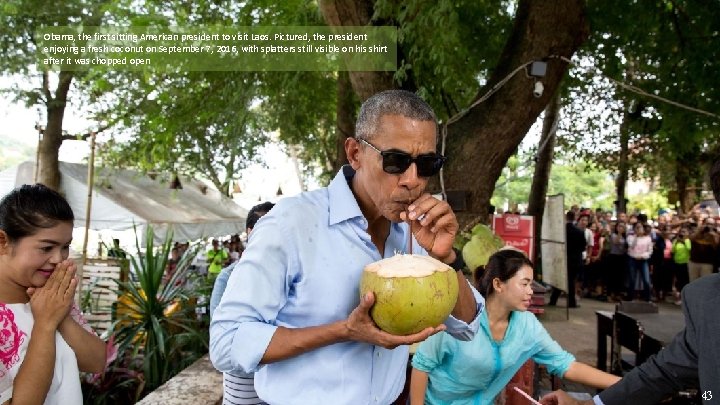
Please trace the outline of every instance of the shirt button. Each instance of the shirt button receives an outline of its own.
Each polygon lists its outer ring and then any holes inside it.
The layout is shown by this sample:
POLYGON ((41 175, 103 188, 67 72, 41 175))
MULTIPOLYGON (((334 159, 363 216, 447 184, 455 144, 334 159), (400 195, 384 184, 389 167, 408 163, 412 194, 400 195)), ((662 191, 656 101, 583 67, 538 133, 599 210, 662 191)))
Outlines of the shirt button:
POLYGON ((379 398, 376 396, 374 399, 375 402, 379 402, 379 398))
POLYGON ((377 357, 381 357, 381 352, 378 351, 377 353, 377 357))

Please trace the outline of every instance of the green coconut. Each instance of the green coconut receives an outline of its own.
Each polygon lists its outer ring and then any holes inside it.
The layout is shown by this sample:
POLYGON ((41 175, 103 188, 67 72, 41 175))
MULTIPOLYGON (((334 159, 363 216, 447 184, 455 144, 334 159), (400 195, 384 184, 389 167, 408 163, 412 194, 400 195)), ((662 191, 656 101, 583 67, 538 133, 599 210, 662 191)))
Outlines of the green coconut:
POLYGON ((365 267, 360 284, 361 297, 370 290, 375 294, 375 302, 370 311, 371 316, 379 328, 394 335, 407 335, 417 333, 428 327, 435 327, 443 323, 452 311, 456 303, 458 295, 458 282, 456 272, 449 266, 429 256, 399 254, 370 264, 365 267))
POLYGON ((462 250, 463 259, 470 270, 474 271, 477 267, 486 265, 491 255, 504 246, 504 241, 498 236, 494 234, 490 228, 483 224, 479 224, 472 228, 472 237, 465 245, 462 250))

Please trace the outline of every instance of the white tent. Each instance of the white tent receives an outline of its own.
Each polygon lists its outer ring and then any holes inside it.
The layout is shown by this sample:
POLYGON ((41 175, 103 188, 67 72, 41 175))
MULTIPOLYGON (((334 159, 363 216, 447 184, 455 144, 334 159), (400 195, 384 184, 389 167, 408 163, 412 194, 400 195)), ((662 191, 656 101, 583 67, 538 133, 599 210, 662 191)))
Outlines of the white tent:
MULTIPOLYGON (((158 240, 163 240, 168 230, 173 229, 173 240, 182 242, 203 238, 229 235, 244 232, 247 211, 212 187, 196 180, 180 178, 183 189, 171 189, 168 183, 134 171, 96 168, 91 207, 90 230, 123 230, 136 226, 144 229, 146 225, 152 224, 158 240)), ((87 165, 60 162, 61 181, 60 190, 70 204, 75 215, 75 227, 84 227, 87 201, 87 165)), ((16 186, 33 183, 34 162, 25 162, 0 173, 0 196, 4 196, 16 186)))

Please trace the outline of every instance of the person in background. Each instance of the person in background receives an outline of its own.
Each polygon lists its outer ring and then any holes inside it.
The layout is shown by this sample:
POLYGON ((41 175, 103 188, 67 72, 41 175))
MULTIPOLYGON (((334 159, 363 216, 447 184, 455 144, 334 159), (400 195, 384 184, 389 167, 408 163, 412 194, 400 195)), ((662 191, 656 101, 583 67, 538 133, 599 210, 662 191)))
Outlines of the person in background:
POLYGON ((180 260, 180 248, 176 246, 171 249, 171 257, 167 260, 166 271, 164 277, 165 281, 169 280, 173 275, 175 271, 180 260))
POLYGON ((634 234, 636 229, 636 225, 638 222, 638 218, 637 214, 633 213, 628 217, 627 226, 627 232, 628 236, 632 235, 634 234))
POLYGON ((609 240, 610 246, 610 251, 608 257, 608 290, 611 301, 618 302, 622 300, 622 291, 626 274, 629 268, 627 252, 627 245, 626 224, 619 220, 615 225, 609 240))
POLYGON ((608 225, 612 226, 613 224, 613 213, 610 211, 606 211, 603 216, 603 218, 601 221, 603 224, 603 226, 608 226, 608 225))
MULTIPOLYGON (((691 388, 698 388, 703 404, 712 405, 720 405, 720 350, 718 350, 718 336, 720 336, 720 317, 716 312, 720 304, 720 274, 715 273, 701 278, 689 284, 682 290, 685 327, 668 346, 639 366, 633 369, 621 380, 590 400, 580 402, 561 391, 556 391, 543 397, 541 401, 543 405, 651 405, 659 403, 668 396, 681 390, 691 388)), ((713 165, 710 172, 710 179, 715 199, 720 203, 720 158, 713 165)))
MULTIPOLYGON (((254 373, 246 373, 241 371, 223 372, 223 405, 242 405, 261 404, 264 402, 258 398, 254 386, 254 373)), ((213 314, 218 305, 227 286, 228 281, 236 263, 231 263, 230 265, 221 270, 215 281, 212 292, 210 302, 210 316, 212 321, 213 314)), ((248 213, 246 220, 246 233, 249 240, 252 231, 259 219, 266 214, 273 208, 274 204, 270 202, 265 202, 252 207, 248 213)))
POLYGON ((590 215, 584 212, 580 216, 577 220, 576 227, 582 231, 586 240, 586 249, 582 256, 584 264, 588 264, 592 253, 592 249, 594 245, 594 241, 593 232, 589 229, 590 223, 590 215))
POLYGON ((632 301, 634 299, 637 281, 639 276, 642 284, 643 292, 643 299, 648 302, 651 302, 650 289, 649 260, 653 251, 653 243, 649 234, 649 226, 643 224, 639 221, 635 226, 635 230, 634 234, 628 236, 629 274, 628 300, 632 301))
POLYGON ((601 228, 601 240, 600 242, 601 246, 597 268, 599 277, 598 279, 602 288, 600 296, 596 298, 602 301, 608 301, 610 297, 611 270, 609 266, 610 260, 611 246, 612 224, 608 222, 606 225, 601 228))
POLYGON ((586 247, 582 254, 583 265, 581 267, 577 275, 576 292, 578 296, 588 296, 587 289, 591 278, 590 274, 591 268, 590 264, 594 243, 594 237, 593 233, 589 228, 591 219, 588 210, 582 210, 575 226, 583 232, 586 242, 586 247))
MULTIPOLYGON (((255 226, 258 220, 263 216, 269 212, 275 205, 274 203, 267 201, 256 205, 249 211, 246 223, 246 243, 249 242, 250 232, 255 226)), ((241 242, 238 235, 238 243, 242 243, 241 242)))
POLYGON ((41 184, 19 186, 0 200, 0 348, 0 404, 82 405, 83 401, 79 371, 101 373, 106 365, 106 347, 104 342, 93 332, 74 303, 77 281, 75 264, 68 260, 74 217, 71 207, 61 195, 41 184))
MULTIPOLYGON (((577 204, 573 204, 570 209, 573 213, 575 220, 579 219, 579 218, 581 214, 581 209, 577 204)), ((572 223, 575 224, 575 222, 572 223)))
POLYGON ((477 288, 486 299, 486 307, 481 316, 481 329, 473 340, 467 342, 459 341, 444 333, 437 334, 422 342, 413 357, 410 390, 410 404, 489 405, 528 359, 544 365, 550 373, 572 381, 598 388, 607 388, 620 378, 576 361, 574 356, 564 350, 550 336, 534 314, 527 312, 533 292, 532 287, 533 273, 532 264, 522 251, 511 248, 503 248, 491 256, 483 271, 475 272, 477 288), (476 276, 482 274, 481 279, 476 276))
POLYGON ((606 299, 604 293, 605 286, 604 281, 604 277, 602 265, 602 254, 604 249, 605 239, 600 221, 596 219, 590 223, 589 228, 593 236, 593 246, 591 247, 590 254, 586 268, 586 276, 584 285, 586 296, 601 299, 606 299))
POLYGON ((661 225, 658 230, 655 241, 652 259, 653 263, 653 269, 652 274, 654 291, 658 301, 663 302, 667 296, 671 293, 672 285, 672 243, 670 236, 669 227, 666 225, 661 225))
POLYGON ((241 255, 240 251, 236 242, 230 242, 229 245, 229 261, 228 265, 230 265, 238 261, 241 255))
POLYGON ((232 274, 210 326, 210 359, 221 372, 240 368, 247 372, 256 371, 255 387, 260 398, 270 403, 354 405, 368 403, 389 404, 396 400, 404 387, 410 345, 445 329, 458 339, 470 340, 478 330, 483 299, 466 279, 458 262, 459 255, 452 247, 460 225, 449 204, 425 192, 431 177, 438 174, 445 160, 437 151, 438 139, 437 116, 419 96, 405 90, 387 90, 371 96, 362 105, 356 122, 355 137, 345 139, 345 150, 349 165, 344 165, 327 187, 282 199, 255 227, 247 247, 232 274), (376 300, 373 292, 358 290, 364 266, 405 251, 409 240, 415 255, 428 255, 454 268, 460 290, 452 312, 443 323, 406 336, 393 335, 378 328, 368 313, 376 300))
POLYGON ((229 253, 222 247, 217 239, 213 239, 212 244, 212 248, 206 252, 206 260, 208 264, 208 278, 214 279, 220 272, 225 265, 229 258, 229 253))
POLYGON ((637 223, 639 223, 645 226, 645 230, 647 235, 650 236, 652 241, 655 242, 656 237, 656 233, 654 228, 648 222, 648 217, 647 215, 643 213, 639 213, 637 216, 637 223))
POLYGON ((127 257, 127 253, 120 247, 120 240, 118 239, 113 239, 113 245, 108 251, 107 255, 110 257, 121 259, 125 259, 127 257))
POLYGON ((617 215, 617 222, 622 222, 627 224, 628 220, 628 217, 626 212, 619 212, 617 215))
POLYGON ((672 245, 672 255, 674 267, 675 285, 675 305, 681 305, 681 291, 689 282, 689 272, 688 265, 692 243, 689 238, 689 233, 686 227, 682 226, 675 240, 672 245))
POLYGON ((714 273, 714 265, 717 258, 717 250, 720 243, 720 237, 716 231, 715 226, 715 220, 709 217, 704 219, 690 237, 691 243, 690 260, 688 265, 689 271, 689 280, 691 282, 701 277, 714 273))
MULTIPOLYGON (((586 240, 584 232, 574 225, 575 215, 574 211, 571 210, 566 213, 566 237, 567 245, 566 249, 567 255, 568 289, 567 293, 568 299, 568 306, 571 308, 577 308, 575 289, 577 274, 581 271, 583 264, 583 252, 586 252, 586 240)), ((553 288, 553 291, 549 303, 552 307, 556 304, 561 292, 560 288, 553 288)))

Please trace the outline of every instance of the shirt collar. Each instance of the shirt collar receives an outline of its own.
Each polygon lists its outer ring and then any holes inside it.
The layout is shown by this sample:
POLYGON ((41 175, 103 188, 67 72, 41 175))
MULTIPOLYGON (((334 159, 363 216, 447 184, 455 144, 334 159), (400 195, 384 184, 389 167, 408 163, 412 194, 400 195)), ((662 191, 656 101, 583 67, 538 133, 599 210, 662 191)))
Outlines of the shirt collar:
POLYGON ((344 165, 328 186, 329 204, 329 225, 333 225, 354 218, 363 218, 363 215, 355 197, 350 187, 350 182, 355 174, 355 172, 350 165, 344 165))
POLYGON ((511 332, 511 326, 514 322, 512 321, 516 318, 515 311, 511 311, 509 317, 508 321, 508 325, 504 336, 502 340, 498 341, 495 340, 490 329, 490 324, 489 319, 486 308, 481 308, 480 312, 480 328, 483 329, 486 335, 489 339, 492 344, 496 345, 500 345, 506 340, 507 340, 511 332))

